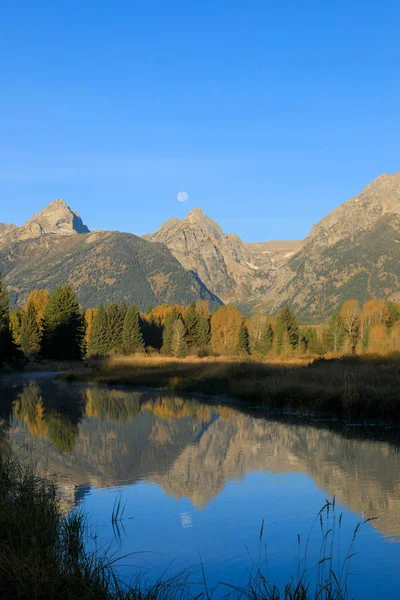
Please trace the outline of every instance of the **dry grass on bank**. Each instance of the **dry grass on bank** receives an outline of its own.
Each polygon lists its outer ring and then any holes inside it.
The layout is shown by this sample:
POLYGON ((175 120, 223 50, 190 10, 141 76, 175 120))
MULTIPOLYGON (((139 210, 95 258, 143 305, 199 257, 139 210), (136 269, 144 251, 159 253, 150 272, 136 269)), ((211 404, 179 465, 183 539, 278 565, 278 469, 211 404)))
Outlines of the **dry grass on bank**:
POLYGON ((253 404, 263 404, 279 410, 290 410, 327 415, 332 415, 349 420, 361 420, 400 421, 400 355, 381 357, 376 356, 348 357, 333 359, 320 359, 310 363, 307 359, 288 360, 284 362, 265 362, 252 359, 242 360, 238 357, 198 358, 190 357, 183 359, 137 355, 130 357, 120 357, 97 363, 92 363, 91 367, 71 372, 62 378, 72 381, 88 381, 102 384, 147 386, 164 389, 174 393, 201 393, 209 395, 223 395, 253 404))

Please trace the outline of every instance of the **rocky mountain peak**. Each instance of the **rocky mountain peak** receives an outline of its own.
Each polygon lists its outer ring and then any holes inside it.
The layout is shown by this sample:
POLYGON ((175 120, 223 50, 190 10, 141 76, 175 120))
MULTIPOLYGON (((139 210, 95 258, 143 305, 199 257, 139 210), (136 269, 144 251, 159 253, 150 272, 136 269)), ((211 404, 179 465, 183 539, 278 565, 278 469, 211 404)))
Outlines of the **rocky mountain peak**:
POLYGON ((31 219, 24 223, 17 233, 21 239, 26 239, 38 237, 47 234, 54 234, 64 236, 68 236, 85 233, 89 233, 89 229, 83 223, 80 215, 68 206, 64 200, 60 199, 56 199, 48 205, 38 214, 34 215, 31 219))
POLYGON ((192 209, 181 223, 181 227, 199 228, 204 232, 209 235, 214 235, 215 237, 219 237, 223 235, 223 232, 220 226, 212 219, 206 215, 204 211, 200 208, 196 208, 192 209))
POLYGON ((400 214, 400 172, 392 174, 383 174, 374 180, 362 190, 360 194, 348 200, 330 213, 313 227, 306 241, 330 246, 343 239, 353 236, 363 230, 370 228, 386 213, 400 214))
POLYGON ((0 222, 0 234, 4 233, 9 230, 15 228, 15 226, 10 224, 0 222))

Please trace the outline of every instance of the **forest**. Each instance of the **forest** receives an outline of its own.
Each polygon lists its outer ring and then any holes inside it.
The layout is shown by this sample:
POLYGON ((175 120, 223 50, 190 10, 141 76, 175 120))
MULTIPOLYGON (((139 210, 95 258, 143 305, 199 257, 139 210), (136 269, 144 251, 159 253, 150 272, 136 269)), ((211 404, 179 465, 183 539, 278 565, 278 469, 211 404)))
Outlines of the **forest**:
POLYGON ((284 306, 276 316, 259 313, 246 318, 234 305, 222 306, 212 313, 207 300, 200 300, 187 306, 164 304, 149 308, 143 313, 136 306, 128 306, 124 303, 112 303, 82 310, 74 292, 69 286, 59 286, 51 296, 45 289, 31 291, 25 306, 10 310, 6 291, 0 280, 0 362, 16 359, 82 360, 86 357, 110 357, 139 354, 170 356, 174 358, 220 356, 254 357, 263 360, 292 360, 296 358, 330 357, 367 354, 386 355, 400 351, 400 305, 384 300, 370 300, 361 306, 356 299, 348 299, 338 312, 328 317, 325 322, 318 325, 300 325, 291 306, 284 306))

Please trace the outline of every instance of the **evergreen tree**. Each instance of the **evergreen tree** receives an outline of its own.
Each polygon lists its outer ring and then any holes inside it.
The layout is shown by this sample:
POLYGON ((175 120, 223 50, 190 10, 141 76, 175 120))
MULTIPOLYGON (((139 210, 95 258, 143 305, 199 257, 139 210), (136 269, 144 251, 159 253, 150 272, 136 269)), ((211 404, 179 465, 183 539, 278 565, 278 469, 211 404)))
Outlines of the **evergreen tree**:
POLYGON ((16 346, 14 342, 10 324, 9 303, 8 297, 0 275, 0 366, 5 360, 10 360, 16 357, 18 353, 16 346))
POLYGON ((147 316, 143 319, 141 319, 141 324, 143 336, 144 344, 146 348, 150 347, 159 350, 161 349, 163 341, 163 330, 160 324, 158 319, 156 319, 152 313, 147 318, 147 316))
POLYGON ((369 344, 370 332, 370 328, 368 327, 364 327, 361 340, 362 348, 365 352, 368 348, 369 344))
POLYGON ((273 347, 274 337, 274 332, 272 326, 269 322, 267 322, 264 329, 262 339, 261 345, 260 349, 263 354, 266 354, 271 351, 273 347))
POLYGON ((186 328, 187 334, 187 343, 189 348, 199 346, 199 330, 200 316, 197 312, 195 303, 191 303, 188 307, 184 316, 184 323, 186 328))
POLYGON ((238 346, 237 344, 238 349, 241 354, 250 354, 249 337, 248 331, 244 323, 242 323, 239 329, 238 336, 238 346))
POLYGON ((211 337, 211 333, 210 316, 200 316, 198 323, 197 329, 198 333, 198 345, 200 349, 205 350, 210 347, 211 337))
POLYGON ((75 294, 70 286, 59 286, 49 300, 45 310, 42 355, 48 358, 63 360, 81 360, 85 351, 84 345, 85 326, 75 294))
POLYGON ((173 331, 174 323, 178 320, 180 315, 176 307, 174 306, 171 312, 168 313, 164 321, 163 338, 162 353, 168 355, 172 355, 172 345, 173 331))
POLYGON ((284 350, 293 350, 297 348, 299 341, 299 328, 294 314, 287 304, 281 311, 278 318, 276 331, 277 343, 277 351, 279 355, 284 350))
POLYGON ((300 348, 302 352, 320 353, 320 346, 317 334, 313 327, 302 327, 300 330, 300 336, 299 340, 300 344, 300 348))
POLYGON ((387 313, 386 326, 390 329, 396 321, 400 320, 400 310, 398 306, 393 302, 388 301, 386 304, 387 309, 387 313))
POLYGON ((16 345, 18 345, 20 340, 21 328, 22 324, 22 320, 24 312, 21 308, 17 308, 16 310, 9 313, 10 321, 10 325, 12 333, 13 340, 16 345))
POLYGON ((39 354, 41 347, 41 340, 42 336, 40 327, 37 318, 37 313, 33 302, 29 302, 24 312, 21 325, 20 342, 20 346, 24 354, 34 356, 39 354))
POLYGON ((88 350, 91 355, 106 356, 109 351, 108 340, 107 317, 106 309, 103 304, 100 304, 93 318, 91 328, 91 332, 88 344, 88 350))
POLYGON ((171 354, 178 358, 183 358, 187 355, 188 351, 188 347, 186 339, 187 334, 185 325, 181 318, 176 319, 172 325, 171 348, 171 354))
POLYGON ((126 306, 123 304, 118 306, 116 303, 110 303, 107 308, 107 340, 108 350, 117 352, 122 351, 123 341, 122 339, 124 322, 126 311, 126 306))
POLYGON ((141 326, 139 310, 135 305, 128 308, 126 313, 123 326, 122 341, 123 351, 127 354, 132 354, 136 352, 142 352, 144 348, 143 336, 141 326))
POLYGON ((346 334, 345 324, 342 318, 339 314, 335 314, 331 316, 324 333, 328 350, 335 353, 339 352, 343 346, 346 334))

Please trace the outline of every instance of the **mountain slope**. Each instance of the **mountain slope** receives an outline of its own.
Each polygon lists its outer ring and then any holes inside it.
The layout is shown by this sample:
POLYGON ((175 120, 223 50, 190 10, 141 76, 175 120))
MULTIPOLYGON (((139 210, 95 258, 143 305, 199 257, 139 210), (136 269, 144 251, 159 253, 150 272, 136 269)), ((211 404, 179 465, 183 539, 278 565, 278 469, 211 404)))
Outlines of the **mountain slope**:
POLYGON ((109 301, 135 303, 143 310, 148 306, 164 302, 187 304, 200 297, 207 299, 215 306, 221 303, 192 272, 186 271, 163 245, 151 243, 131 234, 114 232, 100 232, 84 233, 87 229, 75 212, 58 202, 52 204, 20 228, 4 234, 0 239, 0 269, 3 273, 12 304, 22 304, 32 289, 45 288, 51 291, 59 284, 70 284, 77 293, 81 303, 86 307, 109 301))

